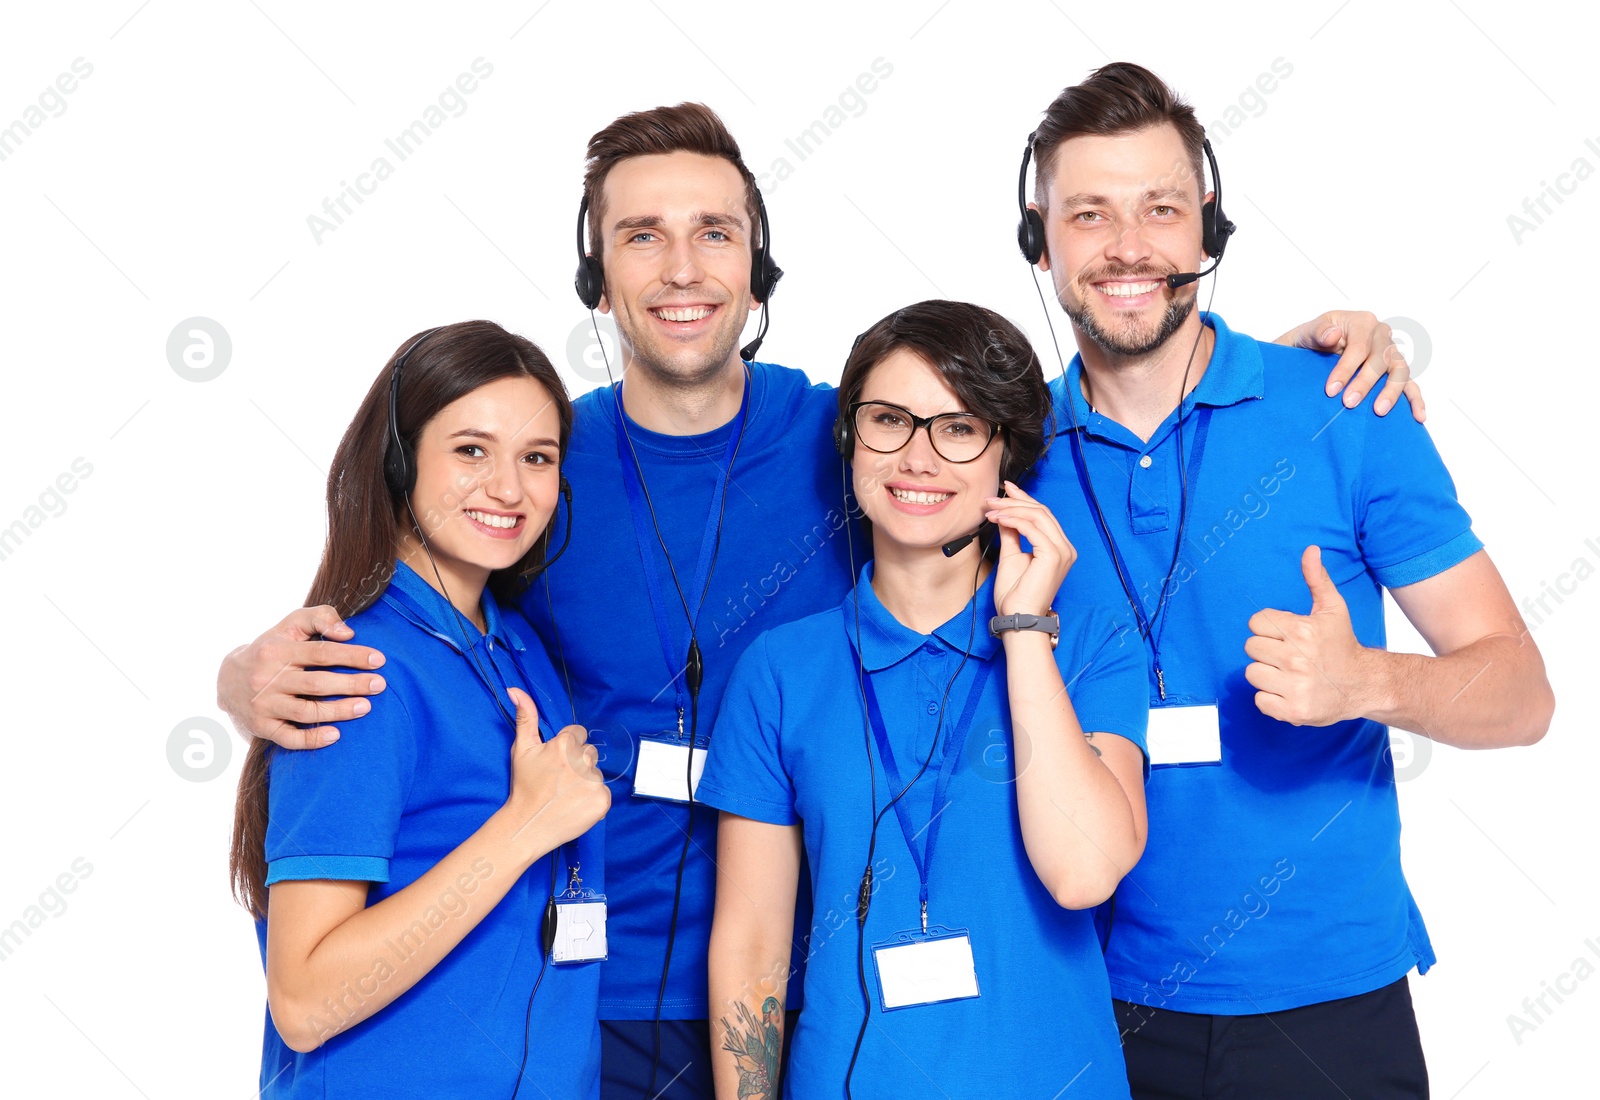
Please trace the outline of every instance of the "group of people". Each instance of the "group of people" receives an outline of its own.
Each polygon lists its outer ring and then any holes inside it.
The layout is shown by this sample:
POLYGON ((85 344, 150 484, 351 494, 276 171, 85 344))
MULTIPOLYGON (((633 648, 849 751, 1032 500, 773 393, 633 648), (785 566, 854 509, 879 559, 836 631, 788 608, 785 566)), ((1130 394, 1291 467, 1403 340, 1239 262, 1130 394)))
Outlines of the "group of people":
POLYGON ((241 780, 232 852, 234 890, 256 918, 269 995, 260 1083, 263 1096, 816 1097, 1423 1097, 1428 1077, 1406 979, 1435 958, 1402 871, 1389 725, 1465 748, 1533 743, 1554 709, 1541 658, 1427 435, 1404 362, 1371 314, 1326 314, 1265 344, 1197 308, 1197 278, 1220 260, 1230 233, 1214 159, 1192 109, 1147 69, 1115 62, 1058 95, 1025 146, 1018 243, 1067 316, 1078 352, 1052 381, 1015 325, 977 304, 928 300, 894 311, 857 336, 836 388, 758 359, 741 334, 780 280, 756 180, 719 117, 693 103, 624 115, 590 139, 579 218, 578 296, 618 324, 617 381, 572 400, 540 348, 486 320, 447 325, 406 339, 371 385, 329 469, 327 547, 306 604, 222 663, 218 701, 252 742, 241 780), (1435 651, 1424 657, 1384 649, 1385 590, 1435 651))

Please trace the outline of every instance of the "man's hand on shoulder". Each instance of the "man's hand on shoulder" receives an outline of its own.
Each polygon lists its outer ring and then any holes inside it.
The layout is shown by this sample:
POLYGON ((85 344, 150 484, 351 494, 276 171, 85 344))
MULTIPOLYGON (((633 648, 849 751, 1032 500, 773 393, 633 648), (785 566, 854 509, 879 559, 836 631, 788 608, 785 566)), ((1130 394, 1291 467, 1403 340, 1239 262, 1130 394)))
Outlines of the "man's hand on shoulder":
POLYGON ((1413 416, 1419 424, 1426 419, 1425 403, 1419 385, 1410 379, 1410 365, 1393 341, 1391 328, 1369 311, 1329 311, 1283 334, 1274 343, 1285 346, 1339 354, 1339 359, 1327 380, 1326 392, 1330 397, 1343 391, 1343 404, 1348 408, 1355 408, 1380 380, 1385 385, 1374 402, 1373 411, 1380 416, 1388 414, 1402 393, 1408 398, 1413 416))
POLYGON ((260 737, 288 749, 316 749, 338 740, 339 732, 330 722, 351 720, 367 713, 372 706, 364 697, 384 690, 383 677, 372 673, 338 673, 315 670, 333 667, 378 668, 385 662, 382 654, 366 646, 342 644, 355 634, 330 605, 298 609, 254 641, 229 653, 220 666, 217 683, 217 702, 244 738, 260 737))

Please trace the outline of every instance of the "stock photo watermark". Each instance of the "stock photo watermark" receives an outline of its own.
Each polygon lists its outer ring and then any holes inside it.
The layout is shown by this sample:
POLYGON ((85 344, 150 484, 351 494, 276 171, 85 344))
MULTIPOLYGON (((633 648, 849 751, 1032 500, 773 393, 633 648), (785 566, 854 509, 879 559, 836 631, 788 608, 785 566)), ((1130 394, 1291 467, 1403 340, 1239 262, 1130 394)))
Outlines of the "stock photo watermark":
POLYGON ((431 936, 470 908, 467 901, 494 872, 494 867, 487 859, 480 857, 472 863, 472 873, 463 872, 406 928, 383 944, 388 954, 376 956, 364 977, 342 983, 337 997, 324 998, 320 1008, 323 1014, 313 1014, 305 1020, 305 1029, 324 1041, 367 1015, 364 1010, 368 1002, 378 995, 383 985, 397 976, 398 969, 424 948, 431 936))
POLYGON ((1584 541, 1583 552, 1574 558, 1567 569, 1555 575, 1554 582, 1541 578, 1539 593, 1524 598, 1520 604, 1528 631, 1535 631, 1560 609, 1567 599, 1576 595, 1579 586, 1595 574, 1600 557, 1600 541, 1591 538, 1584 541))
POLYGON ((207 782, 225 773, 231 758, 232 742, 219 722, 201 715, 180 721, 172 730, 166 742, 166 754, 173 772, 181 778, 196 783, 207 782))
MULTIPOLYGON (((1507 215, 1506 222, 1515 244, 1521 245, 1527 236, 1537 231, 1596 171, 1587 156, 1578 155, 1564 172, 1557 173, 1553 182, 1543 179, 1539 181, 1540 190, 1524 198, 1521 210, 1507 215)), ((1588 153, 1600 160, 1600 143, 1594 138, 1587 138, 1584 146, 1588 153)))
POLYGON ((55 80, 41 91, 34 102, 24 107, 10 124, 0 129, 0 163, 14 156, 28 139, 51 119, 58 118, 65 114, 69 105, 67 98, 78 90, 81 82, 94 74, 94 66, 81 56, 71 61, 70 70, 59 74, 55 80))
POLYGON ((0 530, 0 562, 9 560, 35 531, 42 527, 48 519, 59 517, 69 509, 66 497, 77 491, 81 482, 94 473, 94 466, 85 458, 80 456, 72 460, 68 468, 51 481, 37 496, 35 502, 25 507, 19 517, 0 530))
POLYGON ((218 321, 202 316, 194 316, 179 322, 170 332, 166 344, 167 360, 173 371, 184 380, 197 383, 209 382, 220 376, 231 362, 232 348, 230 335, 218 321))
POLYGON ((616 324, 612 316, 595 313, 592 320, 587 317, 574 326, 566 340, 566 361, 573 373, 581 380, 595 386, 606 384, 621 377, 620 343, 616 324))
POLYGON ((768 198, 780 185, 794 174, 797 163, 802 163, 818 152, 826 142, 852 119, 859 118, 868 111, 868 98, 895 74, 893 64, 881 56, 870 62, 869 71, 863 71, 850 83, 846 85, 835 99, 826 105, 811 123, 792 136, 784 139, 784 148, 795 157, 793 162, 786 156, 775 157, 768 170, 757 175, 757 185, 768 198))
POLYGON ((470 71, 462 72, 440 92, 436 99, 425 106, 411 123, 383 140, 384 152, 373 158, 366 171, 356 174, 355 181, 341 180, 337 191, 323 200, 320 212, 307 215, 306 223, 315 243, 320 246, 327 235, 344 225, 347 219, 394 174, 397 164, 405 161, 452 118, 460 118, 469 108, 468 96, 479 90, 480 83, 494 74, 494 65, 481 56, 470 62, 470 71))
MULTIPOLYGON (((1596 973, 1596 965, 1587 957, 1580 955, 1563 971, 1550 980, 1541 980, 1541 991, 1523 999, 1521 1011, 1508 1014, 1506 1022, 1511 1035, 1517 1046, 1521 1046, 1526 1035, 1535 1031, 1551 1018, 1567 997, 1575 995, 1584 983, 1596 973)), ((1600 960, 1600 944, 1593 938, 1584 940, 1584 946, 1595 959, 1600 960)))
POLYGON ((8 925, 0 928, 0 964, 10 959, 27 939, 50 919, 64 914, 68 907, 67 896, 76 892, 80 883, 91 875, 94 868, 84 856, 73 860, 68 870, 58 875, 39 893, 35 902, 26 906, 20 915, 8 925))
POLYGON ((1411 378, 1416 379, 1425 371, 1431 360, 1432 346, 1428 332, 1418 321, 1404 316, 1393 316, 1382 320, 1391 327, 1391 338, 1396 348, 1405 358, 1410 368, 1411 378))
POLYGON ((1287 80, 1294 72, 1293 64, 1280 55, 1271 62, 1269 71, 1262 71, 1223 111, 1221 117, 1212 121, 1206 128, 1206 134, 1215 146, 1242 127, 1252 118, 1258 118, 1265 114, 1268 108, 1267 98, 1279 89, 1283 80, 1287 80))
POLYGON ((1222 918, 1196 940, 1191 936, 1188 942, 1195 952, 1194 958, 1181 958, 1175 961, 1166 977, 1160 978, 1154 988, 1145 980, 1142 999, 1128 998, 1137 1007, 1160 1008, 1179 993, 1183 985, 1197 978, 1203 967, 1251 924, 1267 917, 1271 909, 1270 898, 1277 894, 1285 882, 1293 878, 1297 869, 1288 856, 1277 860, 1271 869, 1241 894, 1239 903, 1229 908, 1222 918))

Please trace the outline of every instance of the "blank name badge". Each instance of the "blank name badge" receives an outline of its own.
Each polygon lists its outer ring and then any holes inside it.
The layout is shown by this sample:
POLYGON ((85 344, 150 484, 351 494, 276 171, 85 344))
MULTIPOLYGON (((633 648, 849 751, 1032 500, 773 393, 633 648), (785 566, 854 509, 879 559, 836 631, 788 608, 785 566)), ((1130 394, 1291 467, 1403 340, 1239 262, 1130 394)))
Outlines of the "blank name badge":
POLYGON ((980 996, 969 934, 964 930, 952 931, 940 929, 931 934, 905 933, 893 941, 874 945, 873 952, 879 979, 881 1003, 884 1011, 980 996))
POLYGON ((1151 766, 1217 764, 1221 759, 1219 707, 1213 703, 1204 705, 1152 707, 1149 712, 1147 747, 1151 766))
POLYGON ((686 775, 692 767, 692 787, 696 790, 705 765, 706 748, 691 747, 688 741, 666 740, 646 737, 640 739, 633 789, 635 796, 685 803, 690 801, 691 791, 686 775))

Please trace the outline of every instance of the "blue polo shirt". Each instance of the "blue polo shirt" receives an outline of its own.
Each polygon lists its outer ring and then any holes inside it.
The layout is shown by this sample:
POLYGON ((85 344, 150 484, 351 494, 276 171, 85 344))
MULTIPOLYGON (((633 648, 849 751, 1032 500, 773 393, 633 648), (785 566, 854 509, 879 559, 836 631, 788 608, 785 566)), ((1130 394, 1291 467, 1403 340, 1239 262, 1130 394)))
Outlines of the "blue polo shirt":
MULTIPOLYGON (((1325 396, 1319 384, 1332 357, 1255 341, 1208 314, 1217 342, 1208 367, 1185 406, 1182 461, 1189 464, 1189 521, 1159 637, 1168 699, 1160 701, 1153 669, 1148 683, 1150 706, 1219 703, 1221 763, 1152 767, 1148 783, 1149 839, 1144 856, 1117 891, 1107 962, 1115 997, 1170 1010, 1228 1015, 1273 1012, 1368 992, 1433 964, 1434 952, 1401 868, 1399 816, 1386 726, 1363 719, 1322 727, 1296 727, 1262 716, 1244 674, 1249 618, 1263 608, 1308 614, 1311 600, 1299 566, 1304 547, 1315 544, 1348 606, 1355 635, 1366 647, 1385 645, 1383 589, 1416 583, 1450 568, 1481 548, 1428 433, 1403 409, 1383 419, 1325 396)), ((1151 614, 1175 550, 1181 490, 1176 412, 1146 442, 1086 405, 1080 386, 1081 358, 1053 385, 1059 433, 1033 491, 1056 515, 1080 552, 1060 599, 1129 606, 1072 459, 1074 409, 1087 470, 1137 596, 1151 614)), ((1127 647, 1148 657, 1150 649, 1130 627, 1127 647)))
MULTIPOLYGON (((374 698, 359 734, 316 752, 275 752, 271 763, 268 881, 329 879, 370 882, 369 904, 375 904, 419 879, 502 806, 510 789, 512 730, 471 661, 475 656, 509 711, 505 688, 519 686, 534 699, 544 740, 571 720, 566 696, 540 645, 520 620, 485 593, 486 635, 458 619, 444 598, 401 561, 379 601, 347 621, 364 642, 385 652, 387 690, 374 698)), ((509 1096, 516 1085, 530 994, 541 968, 540 926, 551 886, 551 858, 536 860, 499 903, 438 965, 395 1002, 304 1055, 288 1049, 267 1017, 261 1075, 262 1095, 273 1098, 372 1095, 390 1097, 509 1096)), ((597 1008, 601 963, 549 965, 534 1000, 524 1096, 598 1097, 599 1039, 597 1008)), ((452 915, 494 869, 485 864, 458 878, 414 931, 389 944, 373 960, 372 984, 452 915)), ((564 891, 575 864, 586 887, 604 892, 603 822, 556 853, 558 885, 564 891)), ((329 1022, 360 1000, 362 982, 337 1003, 326 1005, 329 1022)), ((257 926, 265 959, 266 923, 257 926)))
MULTIPOLYGON (((687 654, 688 624, 654 533, 641 543, 630 512, 617 436, 618 403, 611 388, 603 387, 576 400, 572 442, 562 468, 574 488, 571 547, 520 602, 554 659, 564 655, 579 721, 588 726, 614 797, 607 820, 610 956, 602 973, 601 1019, 654 1019, 668 942, 676 878, 690 812, 687 805, 632 796, 639 737, 677 731, 678 667, 669 667, 658 633, 642 554, 654 561, 678 663, 687 654)), ((739 655, 763 629, 836 605, 850 583, 840 460, 830 440, 838 399, 832 387, 812 386, 800 371, 758 362, 751 365, 749 405, 725 500, 721 537, 697 629, 705 667, 699 703, 699 734, 711 738, 720 700, 739 655)), ((629 419, 627 425, 672 563, 691 609, 701 601, 693 583, 733 423, 699 435, 675 436, 651 432, 629 419)), ((668 1019, 705 1019, 707 950, 714 898, 716 811, 699 806, 683 876, 682 895, 662 1013, 668 1019)))
MULTIPOLYGON (((932 753, 929 768, 904 798, 920 846, 934 810, 934 785, 948 753, 958 752, 928 867, 930 924, 969 931, 981 997, 873 1013, 851 1085, 854 1097, 1007 1095, 1047 1097, 1126 1098, 1129 1093, 1093 912, 1060 908, 1040 881, 1024 850, 1015 795, 1004 650, 986 628, 993 609, 993 576, 978 591, 975 635, 971 605, 928 636, 896 621, 874 595, 869 562, 858 585, 862 662, 881 707, 886 735, 904 783, 932 753), (966 697, 986 666, 989 673, 973 708, 966 697), (939 746, 933 744, 946 687, 952 677, 939 746), (958 720, 968 709, 975 716, 965 730, 958 720)), ((786 1083, 788 1095, 807 1099, 841 1096, 862 1013, 857 967, 855 899, 867 855, 873 812, 854 648, 855 611, 849 595, 840 607, 766 632, 742 657, 724 699, 699 795, 721 810, 774 825, 801 824, 815 902, 804 981, 806 1010, 799 1016, 786 1083)), ((1083 729, 1125 736, 1143 749, 1145 736, 1144 667, 1138 650, 1122 644, 1109 613, 1058 600, 1064 611, 1056 658, 1083 729)), ((920 927, 919 874, 896 811, 890 810, 877 830, 874 895, 865 930, 869 987, 878 996, 870 946, 920 927)), ((887 805, 889 780, 874 746, 877 807, 887 805)))

